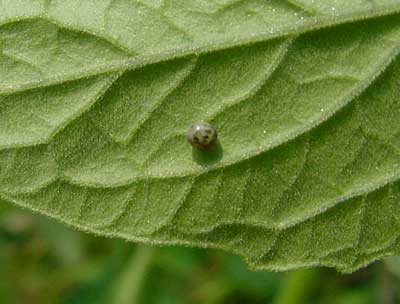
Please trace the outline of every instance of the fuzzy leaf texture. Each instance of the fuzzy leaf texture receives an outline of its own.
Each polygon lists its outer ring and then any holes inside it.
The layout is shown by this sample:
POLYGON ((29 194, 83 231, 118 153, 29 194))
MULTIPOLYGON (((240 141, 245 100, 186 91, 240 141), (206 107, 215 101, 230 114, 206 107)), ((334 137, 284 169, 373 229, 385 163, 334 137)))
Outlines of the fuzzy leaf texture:
POLYGON ((379 258, 400 252, 400 0, 209 0, 0 0, 0 198, 57 219, 74 227, 97 234, 154 244, 174 244, 219 248, 240 254, 253 269, 283 270, 306 266, 323 265, 350 272, 379 258), (189 124, 206 120, 218 128, 220 145, 213 155, 204 155, 192 149, 185 137, 189 124))

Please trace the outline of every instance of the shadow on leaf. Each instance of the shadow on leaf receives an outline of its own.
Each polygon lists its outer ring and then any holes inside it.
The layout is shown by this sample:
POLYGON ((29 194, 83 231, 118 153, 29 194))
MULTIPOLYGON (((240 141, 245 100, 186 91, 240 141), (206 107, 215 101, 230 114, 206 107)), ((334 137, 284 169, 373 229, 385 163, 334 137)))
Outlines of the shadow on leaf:
POLYGON ((220 143, 218 142, 217 142, 214 147, 204 150, 200 150, 196 148, 193 147, 192 150, 193 159, 200 165, 206 167, 206 166, 210 166, 218 162, 222 159, 223 153, 222 147, 220 143))

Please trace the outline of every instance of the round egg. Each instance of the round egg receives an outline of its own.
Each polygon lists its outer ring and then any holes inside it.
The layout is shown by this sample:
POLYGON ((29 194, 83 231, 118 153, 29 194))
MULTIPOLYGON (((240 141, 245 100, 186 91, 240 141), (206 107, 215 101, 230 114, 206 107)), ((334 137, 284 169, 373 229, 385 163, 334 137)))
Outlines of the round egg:
POLYGON ((215 144, 217 140, 217 132, 215 128, 211 124, 203 122, 199 122, 192 125, 190 127, 187 134, 187 138, 190 144, 195 147, 201 150, 212 148, 215 144))

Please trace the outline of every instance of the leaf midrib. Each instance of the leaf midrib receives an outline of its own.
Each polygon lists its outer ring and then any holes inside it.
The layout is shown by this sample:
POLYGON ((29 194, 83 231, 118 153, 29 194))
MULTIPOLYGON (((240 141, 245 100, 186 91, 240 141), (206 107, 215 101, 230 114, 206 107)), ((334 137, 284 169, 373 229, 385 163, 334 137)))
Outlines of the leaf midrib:
MULTIPOLYGON (((334 108, 325 111, 316 119, 308 121, 299 128, 292 130, 286 134, 282 134, 274 139, 274 141, 269 141, 267 145, 259 149, 248 152, 245 156, 241 155, 240 158, 233 158, 229 161, 222 164, 218 163, 205 169, 186 171, 182 171, 178 174, 163 175, 162 177, 155 175, 145 174, 146 170, 145 169, 143 175, 139 174, 133 178, 126 182, 106 185, 105 184, 87 183, 82 183, 82 181, 75 181, 67 176, 64 176, 66 180, 74 184, 97 188, 110 188, 130 185, 131 184, 143 180, 172 178, 197 177, 209 173, 213 171, 227 168, 258 156, 264 153, 267 153, 280 146, 296 139, 317 127, 332 117, 338 112, 349 104, 357 97, 364 92, 377 77, 383 73, 386 69, 400 54, 400 44, 379 64, 377 69, 362 81, 352 90, 350 94, 343 97, 341 101, 337 102, 334 108)), ((173 134, 173 136, 184 136, 184 134, 179 133, 177 134, 173 134)), ((268 75, 267 80, 272 76, 273 72, 268 75)), ((281 62, 274 67, 275 71, 281 62)), ((279 59, 282 61, 284 56, 279 59)), ((51 137, 48 141, 51 141, 51 137)))
MULTIPOLYGON (((178 48, 157 54, 149 55, 139 55, 126 60, 119 60, 110 64, 75 74, 71 73, 66 77, 61 78, 56 76, 54 78, 31 82, 23 83, 19 85, 5 88, 0 91, 0 95, 7 95, 16 93, 27 90, 49 86, 107 73, 128 71, 133 70, 149 65, 184 57, 197 56, 207 53, 263 42, 275 39, 298 35, 324 28, 338 25, 348 23, 385 16, 394 15, 400 12, 400 3, 383 9, 371 11, 366 14, 359 13, 348 15, 343 15, 338 18, 327 18, 320 21, 298 26, 295 32, 290 28, 281 29, 275 32, 268 31, 264 33, 244 39, 239 39, 232 41, 215 42, 199 46, 199 45, 188 48, 178 48)), ((108 42, 112 45, 125 53, 129 56, 129 52, 103 33, 90 31, 61 23, 47 16, 40 15, 40 16, 21 18, 13 18, 7 19, 0 23, 0 27, 6 25, 22 21, 35 20, 40 20, 49 22, 65 30, 71 30, 92 35, 108 42)))

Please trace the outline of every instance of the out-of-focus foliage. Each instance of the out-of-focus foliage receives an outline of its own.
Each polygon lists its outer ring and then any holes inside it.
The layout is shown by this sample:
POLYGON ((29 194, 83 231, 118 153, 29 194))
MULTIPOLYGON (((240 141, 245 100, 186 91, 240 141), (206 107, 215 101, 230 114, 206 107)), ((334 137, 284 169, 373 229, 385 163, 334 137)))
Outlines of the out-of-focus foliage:
POLYGON ((248 271, 241 258, 218 251, 194 249, 178 247, 152 248, 139 246, 119 240, 96 237, 72 230, 51 220, 5 204, 1 204, 0 217, 0 303, 60 304, 127 304, 132 303, 183 304, 212 303, 233 304, 237 303, 314 304, 395 304, 400 300, 398 288, 400 281, 390 270, 394 262, 377 263, 350 275, 341 275, 332 270, 323 269, 303 270, 285 273, 256 272, 248 271))

